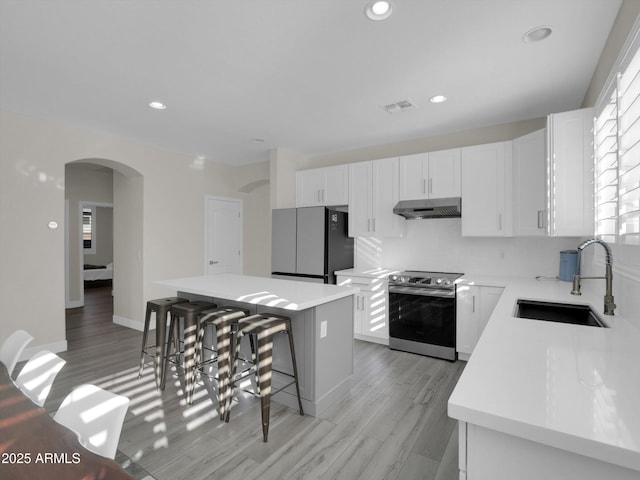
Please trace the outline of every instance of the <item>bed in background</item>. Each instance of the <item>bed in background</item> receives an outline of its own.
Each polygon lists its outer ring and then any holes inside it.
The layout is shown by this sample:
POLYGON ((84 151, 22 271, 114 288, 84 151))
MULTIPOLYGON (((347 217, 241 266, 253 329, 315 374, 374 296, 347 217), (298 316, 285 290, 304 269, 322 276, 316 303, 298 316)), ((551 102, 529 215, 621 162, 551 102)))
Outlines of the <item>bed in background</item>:
POLYGON ((106 265, 97 265, 85 264, 83 272, 84 278, 84 284, 85 288, 111 285, 113 276, 113 263, 111 262, 106 265))

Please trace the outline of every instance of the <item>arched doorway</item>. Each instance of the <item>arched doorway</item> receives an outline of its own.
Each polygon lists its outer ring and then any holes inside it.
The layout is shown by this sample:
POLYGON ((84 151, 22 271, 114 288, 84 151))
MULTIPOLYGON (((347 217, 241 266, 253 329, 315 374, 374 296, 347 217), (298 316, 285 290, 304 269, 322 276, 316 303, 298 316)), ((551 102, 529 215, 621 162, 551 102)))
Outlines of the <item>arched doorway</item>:
POLYGON ((65 213, 67 229, 65 233, 65 286, 67 307, 82 306, 84 302, 83 273, 83 244, 81 235, 82 225, 82 206, 88 204, 111 205, 113 213, 112 266, 113 321, 127 326, 132 322, 128 319, 136 318, 139 306, 142 302, 142 261, 141 256, 143 239, 142 232, 143 219, 142 198, 143 178, 139 172, 121 163, 106 159, 89 158, 68 162, 65 166, 65 213))

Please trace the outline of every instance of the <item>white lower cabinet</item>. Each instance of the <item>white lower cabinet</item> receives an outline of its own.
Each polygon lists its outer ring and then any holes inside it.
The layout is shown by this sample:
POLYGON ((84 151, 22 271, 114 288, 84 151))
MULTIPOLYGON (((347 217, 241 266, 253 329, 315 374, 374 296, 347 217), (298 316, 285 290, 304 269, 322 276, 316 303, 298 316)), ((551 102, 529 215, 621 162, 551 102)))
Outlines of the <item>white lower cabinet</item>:
POLYGON ((457 287, 457 298, 456 313, 457 317, 456 332, 456 349, 459 359, 467 361, 469 359, 504 289, 502 287, 467 285, 461 285, 457 287))
POLYGON ((369 276, 359 276, 353 275, 347 276, 337 275, 337 285, 352 285, 360 288, 360 292, 354 296, 354 338, 357 339, 387 345, 389 340, 388 311, 388 285, 387 278, 376 278, 369 276))
POLYGON ((459 429, 459 480, 539 480, 543 479, 600 480, 605 479, 628 480, 638 480, 638 472, 593 458, 512 435, 460 421, 458 425, 459 429))

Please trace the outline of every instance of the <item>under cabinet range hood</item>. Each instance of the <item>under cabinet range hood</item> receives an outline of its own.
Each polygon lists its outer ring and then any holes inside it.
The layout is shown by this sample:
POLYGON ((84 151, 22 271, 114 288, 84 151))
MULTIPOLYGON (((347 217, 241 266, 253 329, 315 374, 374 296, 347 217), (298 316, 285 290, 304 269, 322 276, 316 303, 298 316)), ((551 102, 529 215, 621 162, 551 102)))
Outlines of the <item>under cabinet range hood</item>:
POLYGON ((457 217, 461 217, 461 197, 451 197, 449 198, 421 199, 419 200, 407 200, 398 202, 394 208, 393 213, 400 215, 408 219, 448 218, 457 217))

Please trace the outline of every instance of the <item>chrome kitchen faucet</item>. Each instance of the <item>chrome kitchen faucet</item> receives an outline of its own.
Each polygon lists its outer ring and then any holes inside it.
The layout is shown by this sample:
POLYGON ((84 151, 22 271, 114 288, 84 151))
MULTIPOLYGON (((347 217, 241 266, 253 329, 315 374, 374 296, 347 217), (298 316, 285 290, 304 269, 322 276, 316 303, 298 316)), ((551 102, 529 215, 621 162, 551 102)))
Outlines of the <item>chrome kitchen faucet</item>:
POLYGON ((578 253, 576 274, 573 279, 573 284, 571 294, 576 295, 581 295, 580 287, 581 289, 580 281, 583 279, 605 279, 606 289, 604 299, 604 314, 609 315, 614 315, 614 310, 616 306, 614 302, 614 298, 612 292, 612 263, 613 263, 611 250, 607 243, 599 239, 591 239, 583 242, 577 247, 578 253), (600 244, 605 250, 606 254, 605 277, 585 277, 580 275, 581 253, 584 248, 595 243, 600 244))

